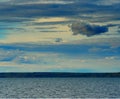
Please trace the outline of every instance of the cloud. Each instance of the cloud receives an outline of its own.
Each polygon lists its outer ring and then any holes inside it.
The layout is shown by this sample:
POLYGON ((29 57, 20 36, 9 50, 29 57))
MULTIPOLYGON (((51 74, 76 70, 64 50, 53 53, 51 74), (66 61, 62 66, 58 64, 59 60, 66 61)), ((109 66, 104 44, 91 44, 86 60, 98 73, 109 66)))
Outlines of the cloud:
POLYGON ((0 62, 8 61, 12 61, 13 60, 18 56, 16 55, 22 55, 23 53, 24 52, 16 49, 13 50, 9 49, 0 48, 0 62))
POLYGON ((74 23, 71 25, 71 29, 73 33, 73 35, 79 35, 77 34, 86 35, 88 37, 96 35, 99 35, 103 33, 108 32, 108 27, 106 26, 93 25, 88 23, 80 22, 76 22, 78 23, 74 23))
POLYGON ((48 22, 55 22, 68 21, 69 19, 61 17, 53 17, 49 18, 41 18, 35 19, 35 22, 41 23, 48 22))
MULTIPOLYGON (((68 45, 58 45, 60 44, 54 45, 39 45, 39 43, 35 45, 34 43, 32 44, 25 44, 26 43, 22 44, 0 44, 0 68, 1 71, 6 71, 4 70, 12 71, 13 71, 13 68, 15 69, 14 71, 19 71, 17 70, 24 71, 49 71, 47 70, 55 71, 53 70, 57 71, 61 70, 62 71, 76 71, 77 73, 78 69, 80 72, 83 68, 86 69, 91 69, 101 71, 109 71, 118 67, 120 63, 119 58, 119 52, 117 53, 109 52, 109 53, 101 51, 103 49, 107 47, 101 46, 99 46, 93 49, 92 51, 98 51, 98 53, 90 52, 88 52, 91 47, 92 46, 78 45, 72 45, 74 44, 68 45), (8 67, 8 66, 12 67, 11 68, 11 69, 8 67), (6 66, 6 69, 5 70, 4 69, 6 66), (1 66, 5 66, 3 67, 1 67, 1 66), (10 66, 15 66, 13 67, 10 66), (102 52, 99 52, 100 51, 102 52), (30 69, 32 70, 29 70, 30 69)), ((113 50, 117 50, 119 49, 115 49, 113 50)), ((82 71, 86 71, 88 70, 84 70, 82 71)), ((91 45, 94 46, 96 45, 91 45)), ((109 48, 108 46, 107 48, 109 48)))
POLYGON ((90 48, 89 51, 90 52, 99 52, 103 50, 102 48, 92 47, 94 48, 90 48))
POLYGON ((56 37, 55 42, 62 42, 62 38, 57 38, 56 37))
MULTIPOLYGON (((5 22, 24 22, 34 20, 34 18, 49 17, 72 17, 72 18, 77 16, 77 18, 80 18, 88 20, 99 21, 99 22, 104 21, 115 20, 119 20, 120 16, 118 12, 120 9, 119 5, 110 5, 109 7, 101 5, 96 5, 97 2, 101 0, 96 0, 95 4, 94 5, 92 1, 91 3, 91 0, 82 1, 78 0, 43 0, 19 0, 21 1, 15 0, 3 0, 1 1, 0 2, 0 13, 1 13, 0 17, 0 21, 5 22), (95 13, 95 17, 96 17, 97 14, 97 18, 95 18, 93 16, 95 13), (85 17, 84 14, 88 14, 85 17), (88 15, 92 15, 90 16, 89 17, 88 15)), ((112 0, 110 1, 113 2, 117 3, 119 0, 116 2, 112 0)))
POLYGON ((112 60, 119 59, 119 57, 117 56, 108 56, 110 57, 105 57, 106 60, 112 60))
POLYGON ((21 0, 19 1, 13 0, 11 1, 17 4, 66 4, 73 3, 73 1, 69 0, 71 1, 59 0, 21 0))
POLYGON ((108 6, 118 4, 120 3, 120 0, 97 0, 95 3, 98 5, 103 5, 108 6))

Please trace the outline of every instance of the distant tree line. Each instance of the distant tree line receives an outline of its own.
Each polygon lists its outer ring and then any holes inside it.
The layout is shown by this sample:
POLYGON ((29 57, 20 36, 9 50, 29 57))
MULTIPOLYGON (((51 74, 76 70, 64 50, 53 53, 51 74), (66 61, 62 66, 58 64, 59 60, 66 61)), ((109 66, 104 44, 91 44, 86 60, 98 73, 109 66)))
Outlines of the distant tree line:
POLYGON ((120 77, 120 73, 69 73, 55 72, 34 72, 32 73, 0 73, 0 78, 35 78, 50 77, 120 77))

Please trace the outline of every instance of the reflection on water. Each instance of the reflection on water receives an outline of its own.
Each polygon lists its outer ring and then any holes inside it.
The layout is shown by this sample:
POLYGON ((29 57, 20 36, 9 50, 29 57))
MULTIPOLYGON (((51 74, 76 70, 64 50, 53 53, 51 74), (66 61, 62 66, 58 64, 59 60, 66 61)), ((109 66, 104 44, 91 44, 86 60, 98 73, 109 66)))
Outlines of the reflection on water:
POLYGON ((48 98, 49 97, 54 98, 85 98, 120 98, 120 78, 0 78, 0 98, 48 98))

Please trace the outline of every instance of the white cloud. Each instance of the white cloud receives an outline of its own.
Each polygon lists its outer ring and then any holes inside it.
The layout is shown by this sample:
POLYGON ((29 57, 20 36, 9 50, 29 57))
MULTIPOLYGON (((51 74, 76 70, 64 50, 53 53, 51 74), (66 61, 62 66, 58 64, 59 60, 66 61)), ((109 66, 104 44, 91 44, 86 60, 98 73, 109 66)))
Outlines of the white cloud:
POLYGON ((101 5, 111 5, 120 3, 120 0, 98 0, 96 3, 96 4, 101 5))
POLYGON ((0 0, 0 2, 7 2, 12 0, 0 0))
POLYGON ((10 2, 13 4, 21 5, 22 4, 66 4, 73 3, 73 1, 66 0, 68 1, 62 0, 19 0, 21 1, 17 0, 11 0, 10 2))
POLYGON ((108 56, 110 57, 105 57, 106 60, 114 60, 118 58, 118 56, 108 56))
POLYGON ((65 21, 69 21, 71 19, 60 17, 51 17, 47 18, 39 18, 35 19, 34 23, 35 22, 39 23, 48 22, 58 22, 65 21))

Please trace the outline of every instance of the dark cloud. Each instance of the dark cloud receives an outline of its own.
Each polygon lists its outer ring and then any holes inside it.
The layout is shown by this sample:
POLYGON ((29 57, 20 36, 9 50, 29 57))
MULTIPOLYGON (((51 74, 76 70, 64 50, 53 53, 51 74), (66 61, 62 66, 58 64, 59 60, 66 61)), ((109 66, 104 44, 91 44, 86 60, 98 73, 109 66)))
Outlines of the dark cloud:
POLYGON ((119 29, 120 24, 109 24, 105 26, 109 27, 113 27, 118 26, 119 29))
POLYGON ((108 31, 108 27, 106 26, 104 26, 94 25, 82 22, 76 22, 78 23, 74 23, 71 25, 71 29, 73 33, 73 35, 78 35, 79 34, 88 36, 88 37, 101 34, 107 32, 108 31))
POLYGON ((28 21, 32 21, 32 20, 28 18, 22 18, 13 16, 15 17, 9 16, 8 18, 7 15, 3 16, 1 14, 0 18, 0 22, 10 23, 14 22, 15 23, 25 22, 28 21))
MULTIPOLYGON (((120 9, 119 5, 113 5, 105 6, 93 4, 92 0, 87 0, 83 1, 79 0, 68 0, 70 1, 62 0, 63 1, 68 2, 72 1, 74 3, 58 4, 53 3, 49 4, 39 3, 34 3, 35 2, 41 1, 39 0, 19 0, 21 1, 14 0, 10 0, 9 2, 0 3, 0 21, 5 22, 16 22, 31 21, 31 19, 41 17, 76 17, 80 18, 82 17, 83 19, 86 18, 90 20, 91 19, 96 20, 102 22, 100 21, 113 20, 119 20, 120 18, 120 14, 118 12, 120 9), (87 13, 87 14, 91 14, 93 15, 89 17, 87 16, 83 16, 85 17, 81 16, 87 13), (102 15, 95 19, 93 16, 94 14, 97 15, 102 15), (28 3, 30 2, 33 2, 33 3, 28 3), (103 18, 102 16, 103 14, 103 18)), ((100 1, 98 0, 93 0, 96 1, 100 1)), ((45 1, 43 0, 41 0, 43 2, 45 1)), ((52 1, 54 2, 54 0, 50 0, 52 1)), ((60 0, 55 0, 58 1, 60 0)))
POLYGON ((19 28, 11 27, 0 27, 0 30, 20 30, 18 31, 23 30, 25 30, 23 28, 19 28))
POLYGON ((70 16, 75 15, 78 13, 73 9, 68 9, 68 5, 69 6, 71 5, 54 4, 27 4, 25 5, 5 5, 5 8, 4 5, 1 9, 0 7, 0 11, 2 16, 17 17, 29 18, 44 17, 64 16, 70 16))
POLYGON ((120 33, 120 30, 116 31, 119 33, 120 33))
POLYGON ((62 40, 62 38, 57 38, 56 37, 55 42, 61 42, 62 40))

